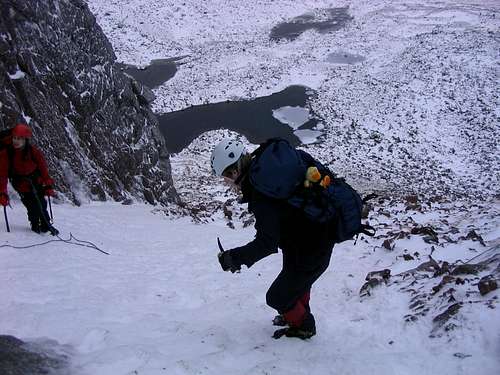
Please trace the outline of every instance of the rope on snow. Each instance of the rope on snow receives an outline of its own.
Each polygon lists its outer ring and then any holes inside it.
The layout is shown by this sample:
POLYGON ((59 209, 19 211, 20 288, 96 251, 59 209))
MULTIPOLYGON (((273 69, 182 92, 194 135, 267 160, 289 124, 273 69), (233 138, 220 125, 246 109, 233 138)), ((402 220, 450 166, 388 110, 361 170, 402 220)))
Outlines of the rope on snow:
POLYGON ((31 245, 21 246, 16 246, 8 244, 0 245, 0 248, 7 247, 18 249, 25 249, 45 245, 49 243, 56 242, 62 242, 73 245, 91 248, 96 250, 104 254, 109 255, 109 253, 101 249, 93 243, 89 241, 79 240, 70 232, 69 238, 67 239, 62 238, 58 235, 56 236, 58 239, 49 240, 44 242, 31 245))

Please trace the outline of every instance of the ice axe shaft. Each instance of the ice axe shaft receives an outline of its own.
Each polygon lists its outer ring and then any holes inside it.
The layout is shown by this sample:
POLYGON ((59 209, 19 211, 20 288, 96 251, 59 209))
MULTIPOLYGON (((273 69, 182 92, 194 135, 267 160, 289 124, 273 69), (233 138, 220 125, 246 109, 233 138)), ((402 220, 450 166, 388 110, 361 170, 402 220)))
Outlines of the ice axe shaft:
POLYGON ((221 243, 219 237, 217 237, 217 241, 220 252, 220 253, 224 252, 224 248, 223 248, 221 243))

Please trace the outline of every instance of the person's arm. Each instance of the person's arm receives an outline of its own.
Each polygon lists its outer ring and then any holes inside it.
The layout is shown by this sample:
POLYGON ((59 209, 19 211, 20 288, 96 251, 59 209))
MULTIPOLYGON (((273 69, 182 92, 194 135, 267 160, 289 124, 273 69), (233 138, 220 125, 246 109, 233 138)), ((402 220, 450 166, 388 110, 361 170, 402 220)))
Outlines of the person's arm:
POLYGON ((56 196, 53 186, 53 179, 49 175, 47 164, 45 159, 41 151, 37 147, 32 147, 32 151, 34 160, 37 165, 37 167, 40 172, 40 179, 39 183, 43 186, 44 194, 48 196, 56 196))
POLYGON ((6 150, 5 149, 0 151, 0 193, 7 194, 7 189, 8 175, 9 165, 8 154, 6 150))
POLYGON ((256 221, 255 225, 256 233, 255 239, 243 246, 229 250, 229 254, 233 263, 239 266, 243 264, 250 267, 258 261, 271 254, 278 252, 278 248, 280 237, 280 204, 278 201, 259 195, 256 200, 252 202, 252 210, 255 216, 256 221))

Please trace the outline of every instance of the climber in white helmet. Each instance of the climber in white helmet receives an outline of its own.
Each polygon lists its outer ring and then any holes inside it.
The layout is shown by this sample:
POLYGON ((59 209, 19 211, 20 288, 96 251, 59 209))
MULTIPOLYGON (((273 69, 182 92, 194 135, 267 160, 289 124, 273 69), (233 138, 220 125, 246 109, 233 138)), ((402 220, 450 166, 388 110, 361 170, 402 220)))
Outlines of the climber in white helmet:
MULTIPOLYGON (((267 178, 277 182, 277 190, 285 190, 281 182, 287 174, 286 168, 274 167, 273 163, 285 160, 289 156, 298 158, 299 153, 284 140, 269 140, 251 154, 246 152, 244 145, 239 141, 232 139, 224 139, 214 149, 211 158, 211 166, 215 175, 222 176, 242 193, 242 203, 248 203, 248 210, 255 215, 256 234, 254 239, 245 245, 224 251, 220 245, 219 261, 223 271, 239 272, 242 265, 250 267, 256 262, 278 251, 278 247, 282 249, 283 257, 282 270, 272 284, 266 295, 266 303, 279 313, 273 320, 274 325, 286 327, 276 330, 273 337, 278 338, 285 336, 307 339, 316 334, 315 320, 309 305, 310 292, 313 284, 328 267, 334 243, 330 237, 328 224, 313 223, 305 217, 303 211, 287 203, 285 199, 277 199, 270 196, 257 184, 259 173, 265 174, 267 178)), ((305 170, 300 172, 296 177, 303 180, 305 170)), ((267 187, 274 187, 272 183, 267 187)))

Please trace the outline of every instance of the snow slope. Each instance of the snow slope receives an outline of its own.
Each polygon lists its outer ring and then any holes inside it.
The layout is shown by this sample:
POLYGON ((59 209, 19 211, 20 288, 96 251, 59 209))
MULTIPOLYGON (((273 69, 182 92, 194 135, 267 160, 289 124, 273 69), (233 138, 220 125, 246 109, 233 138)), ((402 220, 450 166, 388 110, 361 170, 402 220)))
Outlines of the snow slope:
MULTIPOLYGON (((280 255, 274 255, 237 274, 223 273, 217 261, 216 237, 220 236, 225 247, 235 246, 253 238, 253 228, 231 230, 220 218, 211 223, 195 224, 187 218, 170 218, 150 206, 138 204, 127 206, 111 203, 93 203, 80 206, 54 205, 54 214, 63 239, 68 239, 70 231, 78 240, 91 242, 109 255, 104 254, 92 248, 74 245, 60 241, 38 245, 54 237, 29 233, 23 209, 19 202, 14 202, 14 210, 8 210, 12 233, 0 229, 1 286, 0 321, 1 331, 54 350, 71 358, 71 375, 236 374, 302 374, 313 375, 336 374, 477 374, 490 375, 497 374, 499 345, 498 290, 485 296, 474 293, 473 300, 491 301, 496 308, 482 308, 477 304, 466 306, 455 322, 462 327, 432 339, 428 337, 432 327, 431 315, 409 323, 402 318, 408 311, 410 296, 400 292, 398 284, 376 288, 370 297, 361 298, 358 293, 368 272, 388 267, 396 273, 413 267, 417 263, 403 261, 397 248, 392 253, 379 247, 381 240, 360 240, 355 247, 352 243, 336 246, 330 268, 313 288, 311 304, 317 320, 318 335, 306 342, 296 339, 271 339, 274 312, 265 305, 265 291, 280 269, 280 255), (9 246, 33 246, 17 250, 9 246)), ((465 241, 458 249, 445 245, 433 256, 439 261, 471 257, 486 249, 477 242, 465 241)), ((462 232, 486 219, 485 208, 456 221, 450 220, 462 232)), ((498 241, 498 217, 481 233, 489 245, 498 241)), ((406 248, 420 251, 423 260, 427 248, 417 235, 400 244, 406 248)), ((438 219, 437 214, 409 212, 418 222, 431 223, 438 219)), ((384 207, 382 212, 390 210, 394 219, 403 220, 404 214, 396 208, 384 207)), ((371 222, 387 222, 389 217, 376 213, 380 208, 372 213, 371 222)))

